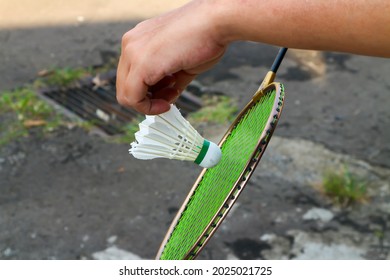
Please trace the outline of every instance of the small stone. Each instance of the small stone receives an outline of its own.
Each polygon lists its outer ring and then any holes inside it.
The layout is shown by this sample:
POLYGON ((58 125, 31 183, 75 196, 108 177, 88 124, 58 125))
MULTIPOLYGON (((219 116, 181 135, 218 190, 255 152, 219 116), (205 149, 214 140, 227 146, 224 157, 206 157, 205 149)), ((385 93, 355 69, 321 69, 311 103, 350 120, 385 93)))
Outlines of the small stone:
POLYGON ((284 222, 284 218, 281 216, 279 216, 275 218, 274 222, 277 223, 283 223, 284 222))
POLYGON ((126 251, 118 248, 116 246, 112 246, 103 251, 94 253, 92 255, 93 259, 98 260, 140 260, 143 259, 139 256, 131 252, 126 251))
POLYGON ((6 257, 10 257, 12 254, 13 253, 11 248, 7 247, 9 248, 6 248, 3 252, 3 256, 6 257))
POLYGON ((117 236, 113 235, 114 236, 110 236, 107 240, 107 243, 112 244, 116 242, 117 240, 117 236))
POLYGON ((271 242, 276 239, 276 235, 274 234, 265 234, 261 236, 260 239, 262 241, 267 242, 271 242))
POLYGON ((230 253, 226 256, 226 260, 239 260, 234 254, 230 253))
POLYGON ((8 160, 11 165, 15 165, 20 163, 21 161, 25 159, 26 155, 26 154, 22 152, 19 152, 15 154, 8 157, 8 160))
POLYGON ((303 219, 306 220, 318 220, 325 223, 328 222, 333 219, 334 215, 332 212, 326 209, 320 208, 313 208, 309 210, 303 215, 303 219))

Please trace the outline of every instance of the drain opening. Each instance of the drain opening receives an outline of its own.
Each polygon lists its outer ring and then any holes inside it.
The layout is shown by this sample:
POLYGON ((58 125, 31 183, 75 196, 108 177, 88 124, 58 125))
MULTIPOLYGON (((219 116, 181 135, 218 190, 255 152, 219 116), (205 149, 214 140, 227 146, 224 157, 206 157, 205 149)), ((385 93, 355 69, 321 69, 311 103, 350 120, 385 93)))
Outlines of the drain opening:
MULTIPOLYGON (((114 71, 99 75, 99 82, 98 86, 92 77, 81 81, 75 86, 56 88, 48 88, 41 91, 42 95, 58 104, 72 114, 76 114, 79 117, 95 125, 109 135, 115 135, 123 133, 125 126, 134 120, 144 116, 134 110, 124 107, 118 104, 116 98, 116 88, 115 84, 116 76, 114 71)), ((175 103, 184 115, 199 110, 202 105, 200 98, 188 91, 184 91, 175 103)))

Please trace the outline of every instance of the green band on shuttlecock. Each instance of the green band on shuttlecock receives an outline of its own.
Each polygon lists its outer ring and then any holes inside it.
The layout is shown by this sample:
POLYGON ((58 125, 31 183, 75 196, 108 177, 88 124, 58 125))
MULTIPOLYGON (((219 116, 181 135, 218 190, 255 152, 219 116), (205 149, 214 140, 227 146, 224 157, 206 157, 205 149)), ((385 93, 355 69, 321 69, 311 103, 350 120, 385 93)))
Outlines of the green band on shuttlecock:
POLYGON ((202 149, 201 150, 199 154, 195 160, 194 162, 197 164, 200 164, 202 162, 206 155, 209 149, 210 143, 210 142, 205 139, 203 143, 202 149))

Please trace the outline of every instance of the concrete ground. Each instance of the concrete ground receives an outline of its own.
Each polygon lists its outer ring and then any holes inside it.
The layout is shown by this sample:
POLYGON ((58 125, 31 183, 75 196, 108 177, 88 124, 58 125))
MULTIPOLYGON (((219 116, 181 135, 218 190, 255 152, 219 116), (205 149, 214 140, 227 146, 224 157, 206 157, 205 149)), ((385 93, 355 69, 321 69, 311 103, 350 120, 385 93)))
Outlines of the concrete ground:
POLYGON ((102 63, 102 52, 118 52, 122 35, 141 20, 159 14, 188 2, 188 0, 148 1, 133 0, 129 1, 120 0, 106 1, 94 0, 80 1, 72 0, 64 2, 59 0, 53 1, 40 0, 36 1, 24 0, 20 1, 0 1, 0 59, 1 63, 0 70, 2 74, 0 90, 8 89, 29 81, 35 77, 38 71, 48 68, 61 67, 89 66, 102 63))
MULTIPOLYGON (((285 85, 287 93, 285 109, 271 146, 231 215, 207 246, 200 258, 221 259, 233 258, 246 259, 317 258, 390 259, 390 209, 389 205, 390 133, 390 60, 344 54, 290 51, 277 76, 285 85), (313 188, 325 169, 340 168, 344 163, 370 181, 370 199, 366 204, 347 209, 337 208, 313 188)), ((128 145, 113 144, 79 129, 64 128, 51 134, 44 139, 33 135, 10 144, 0 150, 0 259, 25 259, 140 258, 153 258, 168 226, 200 170, 189 163, 160 160, 144 162, 135 160, 127 154, 128 145)), ((24 1, 0 2, 0 92, 20 86, 33 80, 39 70, 57 67, 68 67, 101 65, 110 57, 118 55, 121 35, 142 19, 187 2, 180 1, 145 1, 101 1, 97 0, 77 1, 24 1)), ((244 106, 271 64, 277 49, 270 46, 242 42, 233 44, 219 65, 197 79, 203 86, 237 98, 240 107, 244 106)), ((208 136, 218 139, 222 134, 215 132, 208 136)))

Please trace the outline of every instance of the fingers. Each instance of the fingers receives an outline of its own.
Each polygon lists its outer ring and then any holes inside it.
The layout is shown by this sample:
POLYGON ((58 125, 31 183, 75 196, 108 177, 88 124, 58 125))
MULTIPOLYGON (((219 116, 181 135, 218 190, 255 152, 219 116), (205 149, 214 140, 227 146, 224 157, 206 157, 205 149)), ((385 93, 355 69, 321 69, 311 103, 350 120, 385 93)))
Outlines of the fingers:
MULTIPOLYGON (((126 103, 125 105, 132 107, 139 112, 149 115, 153 115, 162 113, 168 111, 170 107, 169 102, 161 97, 162 94, 155 96, 155 93, 150 91, 150 87, 144 82, 141 75, 133 74, 131 69, 130 73, 127 78, 125 83, 126 103)), ((160 89, 163 85, 169 83, 170 77, 165 80, 163 79, 160 84, 157 83, 154 87, 159 90, 156 92, 164 92, 164 88, 160 89)))
POLYGON ((144 114, 159 114, 169 110, 170 105, 197 75, 211 68, 218 60, 226 47, 215 41, 214 29, 207 26, 202 20, 204 13, 194 13, 193 8, 197 7, 204 12, 204 7, 195 3, 183 9, 178 9, 164 15, 144 21, 125 34, 122 40, 122 51, 117 72, 117 99, 120 104, 127 107, 131 107, 144 114), (188 37, 188 30, 192 30, 193 35, 188 37), (190 16, 193 20, 187 20, 190 16))
POLYGON ((181 92, 179 92, 176 88, 172 87, 168 87, 170 88, 165 88, 161 90, 154 93, 149 93, 149 97, 152 99, 159 99, 164 100, 169 103, 174 103, 175 100, 180 96, 181 92))
POLYGON ((173 74, 175 81, 174 87, 181 93, 190 83, 196 76, 196 74, 191 74, 183 70, 173 74))
POLYGON ((120 59, 117 72, 117 99, 120 104, 124 106, 133 108, 139 112, 149 115, 159 114, 169 110, 171 104, 178 98, 180 94, 193 79, 196 75, 186 73, 185 71, 180 71, 172 75, 168 75, 164 77, 158 82, 151 86, 146 85, 139 74, 135 74, 133 69, 127 66, 125 62, 121 59, 120 59))
POLYGON ((118 103, 126 107, 132 107, 136 110, 143 113, 147 114, 150 110, 151 105, 149 99, 146 95, 147 93, 147 87, 142 80, 136 81, 137 77, 132 77, 131 72, 132 71, 129 65, 121 58, 118 65, 116 85, 116 94, 118 103))
POLYGON ((145 84, 139 75, 135 75, 122 59, 120 59, 117 72, 117 99, 120 104, 124 106, 133 108, 139 112, 150 115, 160 114, 169 110, 170 104, 181 94, 173 86, 175 82, 175 77, 170 75, 165 77, 154 85, 150 87, 145 84))
POLYGON ((168 75, 163 78, 154 85, 150 87, 149 86, 149 91, 152 92, 156 92, 162 89, 174 86, 176 80, 174 76, 172 75, 168 75))
POLYGON ((121 54, 119 61, 117 69, 116 82, 116 96, 118 103, 122 105, 127 107, 131 107, 130 103, 126 94, 125 88, 126 84, 126 80, 128 75, 129 69, 130 69, 122 55, 121 54))

